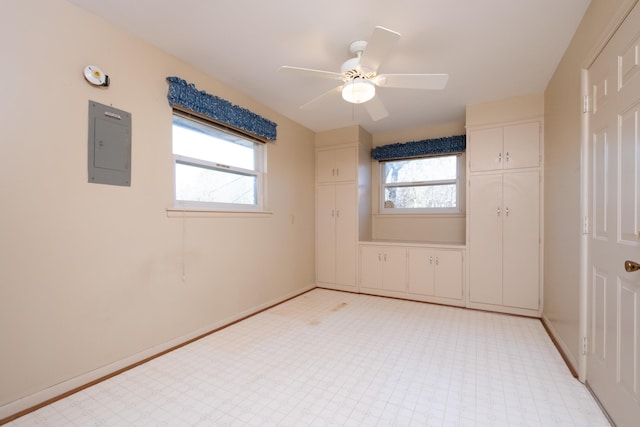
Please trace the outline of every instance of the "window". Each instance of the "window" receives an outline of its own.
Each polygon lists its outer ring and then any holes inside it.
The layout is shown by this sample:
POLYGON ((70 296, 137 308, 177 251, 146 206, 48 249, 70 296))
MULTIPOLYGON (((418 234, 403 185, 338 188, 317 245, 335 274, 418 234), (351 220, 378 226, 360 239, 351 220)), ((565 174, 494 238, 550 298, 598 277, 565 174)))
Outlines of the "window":
POLYGON ((175 207, 220 210, 234 210, 247 211, 263 209, 263 196, 264 148, 263 144, 252 140, 244 135, 219 127, 202 120, 194 119, 175 113, 173 117, 173 149, 175 181, 175 207))
POLYGON ((461 157, 459 154, 451 155, 428 157, 412 159, 385 161, 381 162, 380 180, 381 200, 380 213, 456 213, 460 211, 460 194, 459 190, 461 157))

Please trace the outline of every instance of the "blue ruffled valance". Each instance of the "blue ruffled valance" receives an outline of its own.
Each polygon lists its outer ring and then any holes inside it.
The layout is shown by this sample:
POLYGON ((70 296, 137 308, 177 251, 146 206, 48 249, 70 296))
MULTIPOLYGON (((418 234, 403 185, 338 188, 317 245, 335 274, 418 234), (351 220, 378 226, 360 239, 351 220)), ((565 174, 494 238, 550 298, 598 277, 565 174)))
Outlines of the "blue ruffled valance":
POLYGON ((247 132, 261 139, 271 141, 276 140, 276 130, 277 124, 254 113, 242 107, 233 104, 226 100, 196 89, 195 85, 177 77, 166 77, 169 83, 168 100, 171 107, 180 107, 240 130, 247 132))
POLYGON ((466 135, 453 136, 433 139, 428 139, 403 143, 397 143, 376 147, 372 151, 372 157, 376 160, 385 160, 409 158, 431 155, 449 154, 463 152, 466 147, 466 135))

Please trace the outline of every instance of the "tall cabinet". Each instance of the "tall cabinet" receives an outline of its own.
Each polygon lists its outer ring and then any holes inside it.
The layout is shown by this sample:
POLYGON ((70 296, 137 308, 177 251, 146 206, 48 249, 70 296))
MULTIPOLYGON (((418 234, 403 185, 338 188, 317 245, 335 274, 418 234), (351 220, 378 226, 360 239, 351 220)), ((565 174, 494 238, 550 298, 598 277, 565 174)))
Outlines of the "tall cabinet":
POLYGON ((541 257, 542 243, 541 239, 542 137, 542 123, 536 120, 468 130, 467 137, 468 182, 467 193, 468 307, 526 315, 539 316, 541 312, 541 257))
POLYGON ((371 136, 357 125, 346 128, 324 132, 316 133, 316 281, 318 286, 338 290, 357 291, 358 240, 370 239, 370 219, 371 215, 370 200, 370 168, 371 136))

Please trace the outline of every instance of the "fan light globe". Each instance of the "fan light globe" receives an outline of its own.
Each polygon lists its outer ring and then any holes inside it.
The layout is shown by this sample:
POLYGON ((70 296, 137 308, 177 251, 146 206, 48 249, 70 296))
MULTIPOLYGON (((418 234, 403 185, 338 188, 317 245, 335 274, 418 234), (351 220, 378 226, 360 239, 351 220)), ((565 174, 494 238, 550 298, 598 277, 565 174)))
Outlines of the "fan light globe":
POLYGON ((369 80, 360 78, 356 78, 345 83, 342 89, 342 96, 345 101, 357 104, 366 102, 373 98, 375 94, 375 85, 369 80))

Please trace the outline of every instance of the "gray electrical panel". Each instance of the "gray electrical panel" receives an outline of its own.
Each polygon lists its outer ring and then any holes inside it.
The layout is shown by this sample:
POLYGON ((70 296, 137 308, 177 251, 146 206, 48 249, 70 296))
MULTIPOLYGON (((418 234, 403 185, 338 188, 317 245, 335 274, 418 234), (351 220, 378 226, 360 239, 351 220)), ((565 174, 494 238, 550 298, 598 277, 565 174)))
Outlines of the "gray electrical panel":
POLYGON ((127 112, 89 100, 88 165, 88 182, 124 186, 131 186, 131 114, 127 112))

